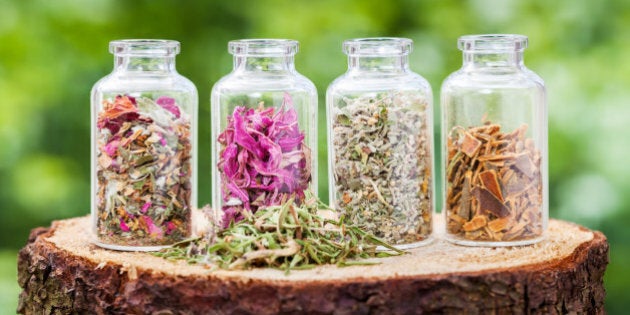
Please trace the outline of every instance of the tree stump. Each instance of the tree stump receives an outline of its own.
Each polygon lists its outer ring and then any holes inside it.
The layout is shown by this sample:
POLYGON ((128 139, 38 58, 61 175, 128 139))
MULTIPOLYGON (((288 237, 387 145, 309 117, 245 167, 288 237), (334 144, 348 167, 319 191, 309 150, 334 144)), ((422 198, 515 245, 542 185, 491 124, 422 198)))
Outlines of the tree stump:
POLYGON ((23 290, 20 295, 18 312, 26 314, 61 314, 78 313, 101 314, 270 314, 283 313, 330 314, 501 313, 548 313, 603 313, 604 296, 603 277, 608 260, 609 245, 604 235, 567 222, 551 220, 547 239, 537 245, 509 248, 475 248, 453 245, 441 239, 439 230, 434 242, 424 247, 410 250, 408 255, 379 259, 380 265, 339 267, 329 265, 302 271, 293 271, 287 275, 281 270, 257 269, 239 271, 214 270, 181 262, 172 262, 144 253, 116 252, 102 249, 90 244, 90 219, 84 217, 54 222, 50 228, 37 228, 32 231, 28 243, 19 253, 18 281, 23 290))

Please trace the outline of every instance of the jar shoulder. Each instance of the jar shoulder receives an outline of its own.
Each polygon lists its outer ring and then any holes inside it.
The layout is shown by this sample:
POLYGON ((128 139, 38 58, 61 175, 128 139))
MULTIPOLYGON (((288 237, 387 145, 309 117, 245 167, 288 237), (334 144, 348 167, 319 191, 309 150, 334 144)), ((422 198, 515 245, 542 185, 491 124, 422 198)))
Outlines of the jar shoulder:
POLYGON ((193 82, 179 73, 173 73, 166 75, 161 75, 143 74, 139 75, 119 74, 113 72, 98 80, 93 86, 92 93, 103 93, 121 91, 153 91, 158 90, 186 92, 197 95, 197 89, 193 82))
POLYGON ((316 93, 316 87, 312 81, 300 73, 282 74, 264 74, 260 73, 252 74, 243 74, 233 72, 224 76, 213 85, 212 93, 217 93, 225 91, 265 91, 274 90, 307 91, 312 93, 316 93))
POLYGON ((418 74, 413 72, 409 72, 401 75, 362 75, 346 73, 338 77, 328 86, 327 93, 339 93, 359 91, 376 91, 399 90, 408 90, 431 91, 431 87, 429 82, 425 78, 418 74))
POLYGON ((536 89, 545 90, 544 80, 534 72, 526 68, 522 68, 518 70, 502 70, 482 71, 470 71, 461 69, 450 74, 442 83, 442 90, 457 88, 479 88, 483 87, 494 88, 515 88, 536 89))

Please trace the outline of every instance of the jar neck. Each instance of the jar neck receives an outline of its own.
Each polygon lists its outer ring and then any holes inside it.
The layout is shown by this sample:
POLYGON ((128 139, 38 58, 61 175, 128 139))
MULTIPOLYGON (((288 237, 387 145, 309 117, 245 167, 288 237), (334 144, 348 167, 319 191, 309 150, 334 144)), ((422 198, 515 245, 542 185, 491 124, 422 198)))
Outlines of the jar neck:
POLYGON ((245 55, 234 55, 233 62, 234 72, 245 73, 257 73, 261 72, 268 73, 295 73, 294 55, 290 55, 273 56, 245 55))
POLYGON ((404 73, 409 71, 408 55, 373 56, 366 56, 348 55, 348 72, 360 72, 362 73, 367 72, 390 73, 404 73))
POLYGON ((135 55, 123 54, 125 55, 115 55, 114 68, 115 72, 141 72, 162 73, 166 74, 176 72, 175 63, 175 56, 157 56, 135 55))
POLYGON ((491 51, 463 51, 463 68, 466 69, 491 68, 520 68, 524 67, 523 55, 523 51, 507 51, 503 52, 491 51))

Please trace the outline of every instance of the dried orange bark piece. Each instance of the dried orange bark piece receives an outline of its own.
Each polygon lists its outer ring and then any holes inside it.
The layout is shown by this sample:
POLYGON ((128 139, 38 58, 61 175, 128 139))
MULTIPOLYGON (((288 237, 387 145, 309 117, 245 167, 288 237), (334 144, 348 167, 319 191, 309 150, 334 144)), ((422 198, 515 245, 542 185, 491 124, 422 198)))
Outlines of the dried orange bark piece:
POLYGON ((505 217, 509 215, 509 209, 487 189, 476 186, 472 191, 472 193, 479 202, 481 210, 491 213, 500 218, 505 217))
POLYGON ((464 231, 469 232, 477 230, 487 225, 487 218, 484 216, 477 215, 470 221, 463 224, 463 227, 464 231))
POLYGON ((497 198, 501 203, 505 202, 502 194, 500 185, 498 181, 497 175, 495 170, 485 171, 480 173, 479 176, 485 188, 497 198))
POLYGON ((511 153, 505 153, 507 154, 497 155, 489 155, 483 156, 478 158, 479 161, 495 161, 512 160, 516 158, 516 155, 511 153))
POLYGON ((462 141, 461 147, 461 151, 468 156, 472 158, 481 146, 482 142, 474 137, 469 133, 468 132, 464 132, 464 137, 462 141))
POLYGON ((470 192, 470 184, 472 175, 472 171, 467 171, 464 177, 464 181, 462 185, 460 208, 457 214, 467 220, 471 217, 470 192))
POLYGON ((495 233, 499 232, 508 228, 511 220, 510 217, 503 217, 505 218, 500 218, 490 221, 487 225, 490 230, 495 233))

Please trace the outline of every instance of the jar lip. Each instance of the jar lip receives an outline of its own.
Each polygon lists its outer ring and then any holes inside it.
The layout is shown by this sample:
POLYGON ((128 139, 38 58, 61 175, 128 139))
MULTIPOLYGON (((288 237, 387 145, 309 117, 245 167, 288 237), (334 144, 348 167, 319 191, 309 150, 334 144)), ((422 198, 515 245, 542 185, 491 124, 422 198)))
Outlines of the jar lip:
POLYGON ((373 37, 371 38, 358 38, 346 40, 343 43, 343 52, 350 56, 371 56, 375 57, 382 56, 398 56, 407 55, 413 50, 413 41, 407 38, 391 37, 373 37))
POLYGON ((120 40, 114 40, 109 42, 109 52, 116 55, 129 56, 154 57, 167 57, 177 55, 180 51, 180 43, 174 40, 154 39, 124 39, 120 40))
POLYGON ((476 35, 465 35, 458 38, 458 48, 463 51, 477 51, 481 52, 494 51, 523 51, 528 45, 528 37, 524 35, 514 34, 480 34, 476 35))
POLYGON ((297 40, 287 39, 268 39, 262 38, 260 39, 245 39, 233 40, 228 42, 228 50, 230 54, 237 56, 259 56, 263 57, 278 56, 291 56, 296 54, 299 49, 299 43, 297 40))

